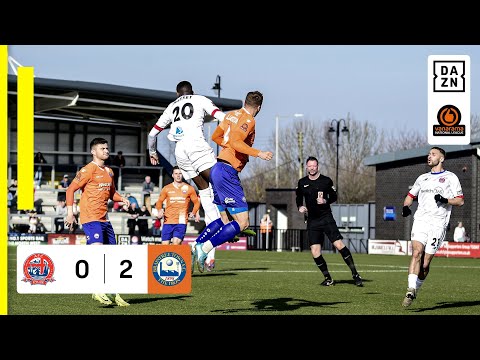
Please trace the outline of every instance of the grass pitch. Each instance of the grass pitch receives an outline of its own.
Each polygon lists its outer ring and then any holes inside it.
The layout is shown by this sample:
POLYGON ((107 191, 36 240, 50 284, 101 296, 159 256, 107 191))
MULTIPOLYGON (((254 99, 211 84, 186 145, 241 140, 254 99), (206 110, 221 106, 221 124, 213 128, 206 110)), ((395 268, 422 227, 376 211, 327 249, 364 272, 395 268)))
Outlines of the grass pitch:
POLYGON ((217 251, 217 259, 215 271, 200 274, 196 268, 192 280, 192 290, 190 294, 178 295, 122 294, 123 298, 130 303, 130 307, 105 306, 91 299, 91 294, 33 294, 18 294, 16 290, 16 247, 9 247, 8 302, 8 314, 14 315, 311 315, 480 315, 480 259, 468 259, 435 257, 432 263, 430 273, 417 298, 409 308, 402 308, 401 303, 407 287, 409 256, 392 256, 353 254, 356 266, 364 281, 364 287, 355 287, 350 271, 338 253, 325 253, 324 255, 336 285, 329 287, 320 286, 323 276, 315 265, 309 252, 217 251))

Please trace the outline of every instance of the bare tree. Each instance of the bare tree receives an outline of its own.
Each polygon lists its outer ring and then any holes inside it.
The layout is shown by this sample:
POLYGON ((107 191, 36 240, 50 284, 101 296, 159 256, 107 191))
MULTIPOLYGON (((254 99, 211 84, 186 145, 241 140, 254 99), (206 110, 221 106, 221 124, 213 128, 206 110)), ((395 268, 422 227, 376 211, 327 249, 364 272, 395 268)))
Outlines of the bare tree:
MULTIPOLYGON (((329 176, 333 181, 339 192, 339 203, 363 203, 374 200, 375 182, 375 168, 363 165, 364 159, 369 156, 385 153, 428 146, 427 137, 417 130, 392 131, 388 132, 379 130, 370 122, 359 122, 347 115, 345 123, 349 130, 347 134, 339 133, 339 165, 338 184, 336 184, 336 155, 337 149, 335 132, 329 132, 332 120, 320 121, 313 121, 305 119, 292 123, 287 127, 279 130, 279 153, 273 155, 279 157, 279 188, 295 188, 305 165, 305 159, 309 156, 314 156, 318 158, 320 171, 323 175, 329 176), (299 133, 303 135, 302 144, 299 143, 299 133)), ((265 189, 275 187, 275 165, 273 161, 267 162, 251 158, 249 165, 241 174, 243 185, 248 201, 265 202, 265 189)), ((472 114, 471 125, 471 139, 478 139, 480 135, 480 116, 472 114)), ((270 140, 273 150, 276 136, 272 133, 270 140)))
POLYGON ((384 141, 384 147, 382 152, 388 153, 397 151, 423 147, 428 145, 428 140, 426 135, 420 133, 420 131, 416 129, 412 129, 400 131, 394 130, 387 133, 383 131, 384 141))

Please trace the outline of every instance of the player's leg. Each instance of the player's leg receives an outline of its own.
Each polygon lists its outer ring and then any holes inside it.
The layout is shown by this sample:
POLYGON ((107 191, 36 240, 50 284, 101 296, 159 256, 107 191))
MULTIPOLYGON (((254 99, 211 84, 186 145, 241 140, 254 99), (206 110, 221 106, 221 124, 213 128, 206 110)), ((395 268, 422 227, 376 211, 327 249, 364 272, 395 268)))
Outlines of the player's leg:
MULTIPOLYGON (((82 225, 84 231, 87 239, 87 245, 103 245, 104 238, 101 223, 97 221, 86 223, 82 225)), ((94 293, 91 298, 97 301, 104 305, 111 305, 112 301, 106 294, 102 293, 94 293)))
POLYGON ((324 276, 324 281, 320 284, 323 286, 331 286, 335 284, 333 278, 329 272, 327 262, 323 257, 321 252, 323 244, 324 238, 324 234, 323 230, 319 225, 318 220, 312 219, 307 222, 307 230, 310 248, 313 260, 318 268, 324 276))
POLYGON ((194 170, 197 175, 193 180, 197 186, 202 207, 204 209, 205 217, 205 222, 207 225, 219 218, 220 214, 214 202, 214 195, 210 179, 211 170, 217 162, 215 154, 210 145, 204 141, 198 141, 193 144, 194 151, 187 151, 188 157, 194 170))
POLYGON ((228 207, 228 211, 235 220, 221 226, 213 235, 205 235, 204 238, 198 237, 202 240, 196 245, 197 255, 197 263, 200 272, 203 272, 206 255, 212 248, 231 240, 244 229, 248 227, 248 205, 245 200, 245 195, 243 191, 237 171, 232 167, 224 163, 218 162, 211 170, 211 181, 214 189, 215 203, 219 203, 220 209, 222 210, 228 207))
POLYGON ((429 239, 425 245, 425 248, 421 258, 420 264, 420 268, 417 280, 416 281, 416 292, 415 297, 419 297, 418 296, 419 291, 427 277, 429 273, 431 261, 433 260, 435 254, 441 246, 445 238, 446 234, 446 228, 440 227, 436 227, 430 226, 428 233, 428 239, 429 239))
POLYGON ((412 250, 412 255, 409 267, 407 291, 401 305, 405 307, 410 306, 416 297, 417 287, 417 281, 419 277, 423 256, 428 239, 428 231, 429 225, 414 219, 414 221, 411 232, 412 250))
POLYGON ((214 248, 209 252, 208 252, 205 264, 207 271, 212 271, 215 267, 215 256, 216 248, 214 248))
POLYGON ((171 243, 173 236, 174 224, 164 224, 163 227, 161 237, 162 241, 162 245, 168 245, 171 243))
POLYGON ((185 236, 186 232, 187 225, 185 224, 175 224, 173 229, 172 244, 175 245, 181 245, 185 236))
MULTIPOLYGON (((103 244, 108 245, 116 245, 116 240, 114 230, 112 224, 108 221, 106 222, 102 222, 101 225, 102 230, 103 244)), ((129 306, 130 304, 123 299, 120 295, 121 294, 115 293, 117 294, 110 294, 110 296, 117 305, 118 306, 129 306)))
POLYGON ((357 270, 354 262, 353 257, 348 247, 342 241, 343 237, 339 231, 334 219, 332 217, 324 226, 324 231, 326 235, 335 247, 338 250, 344 261, 351 271, 354 282, 356 286, 363 287, 363 281, 357 270))

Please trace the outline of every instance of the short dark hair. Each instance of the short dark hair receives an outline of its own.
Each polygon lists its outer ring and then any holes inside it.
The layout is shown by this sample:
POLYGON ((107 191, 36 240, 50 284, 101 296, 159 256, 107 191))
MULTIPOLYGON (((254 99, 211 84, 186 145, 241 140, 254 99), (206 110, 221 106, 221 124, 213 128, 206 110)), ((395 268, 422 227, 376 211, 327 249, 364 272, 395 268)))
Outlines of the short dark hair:
POLYGON ((446 157, 446 153, 444 149, 436 146, 435 146, 431 148, 431 150, 434 149, 438 150, 443 156, 445 159, 446 157))
POLYGON ((261 92, 257 91, 250 91, 252 92, 248 92, 245 99, 245 105, 252 106, 261 106, 263 102, 263 95, 261 92))
POLYGON ((317 162, 318 165, 318 160, 317 158, 313 156, 309 156, 306 160, 305 164, 306 164, 310 161, 314 161, 317 162))
POLYGON ((108 141, 106 139, 102 138, 94 138, 90 143, 90 149, 92 150, 96 145, 101 144, 108 144, 108 141))
POLYGON ((179 170, 180 169, 178 165, 174 165, 176 166, 173 166, 172 171, 172 175, 174 171, 175 170, 179 170))
POLYGON ((193 89, 192 84, 188 81, 182 81, 177 84, 176 91, 180 96, 183 95, 189 95, 193 94, 193 89))

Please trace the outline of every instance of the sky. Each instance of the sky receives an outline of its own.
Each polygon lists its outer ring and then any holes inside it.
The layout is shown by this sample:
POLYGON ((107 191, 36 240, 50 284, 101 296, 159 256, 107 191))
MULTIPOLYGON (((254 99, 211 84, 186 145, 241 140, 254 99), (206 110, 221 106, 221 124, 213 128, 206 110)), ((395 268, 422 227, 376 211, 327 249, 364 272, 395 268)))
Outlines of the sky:
POLYGON ((350 117, 361 122, 369 122, 386 131, 417 129, 427 135, 428 69, 428 55, 469 55, 471 63, 471 114, 480 114, 480 71, 480 45, 474 45, 233 45, 10 45, 8 54, 24 66, 34 66, 35 77, 95 82, 174 92, 178 81, 187 80, 192 83, 195 93, 213 97, 217 96, 212 88, 219 74, 221 81, 221 97, 243 101, 249 91, 257 90, 263 93, 264 101, 261 112, 257 116, 255 148, 273 151, 269 141, 275 137, 275 117, 279 115, 279 128, 287 127, 287 123, 301 119, 321 121, 350 117), (294 114, 304 114, 296 119, 294 114))

